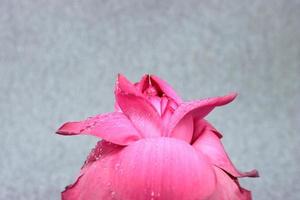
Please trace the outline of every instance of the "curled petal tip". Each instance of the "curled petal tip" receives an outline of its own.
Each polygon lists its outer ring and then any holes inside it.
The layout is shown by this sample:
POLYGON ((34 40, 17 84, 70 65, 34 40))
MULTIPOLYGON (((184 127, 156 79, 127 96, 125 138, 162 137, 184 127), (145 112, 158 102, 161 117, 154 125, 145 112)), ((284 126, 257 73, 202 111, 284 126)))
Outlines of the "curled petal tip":
POLYGON ((246 177, 254 177, 252 178, 260 177, 260 176, 259 172, 255 169, 247 173, 249 175, 246 177))
POLYGON ((80 130, 79 125, 81 124, 78 122, 66 122, 68 123, 64 123, 55 133, 57 134, 69 136, 67 135, 77 135, 80 130))
POLYGON ((121 74, 123 73, 119 73, 118 72, 117 77, 118 80, 124 78, 126 79, 125 75, 121 74))
POLYGON ((227 95, 233 96, 231 97, 236 98, 238 94, 237 92, 231 92, 227 95))
POLYGON ((233 100, 238 96, 238 93, 236 92, 230 92, 232 93, 227 94, 231 96, 233 100))
POLYGON ((222 106, 227 104, 231 102, 236 98, 238 94, 235 92, 231 92, 233 93, 229 93, 229 94, 224 96, 220 98, 218 104, 217 102, 217 106, 222 106))
POLYGON ((58 134, 65 135, 91 135, 119 145, 127 145, 132 142, 136 141, 140 139, 140 135, 127 117, 123 113, 119 112, 111 112, 113 113, 108 113, 100 115, 95 116, 79 122, 69 122, 62 125, 57 131, 58 134))

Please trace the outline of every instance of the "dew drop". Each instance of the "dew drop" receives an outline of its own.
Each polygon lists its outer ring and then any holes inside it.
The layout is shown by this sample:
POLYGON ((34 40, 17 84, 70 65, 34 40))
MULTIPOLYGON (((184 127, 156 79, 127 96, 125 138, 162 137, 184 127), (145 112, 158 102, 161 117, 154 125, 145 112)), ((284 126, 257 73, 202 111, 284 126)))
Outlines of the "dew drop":
POLYGON ((154 196, 155 194, 153 190, 151 193, 151 196, 154 196))
POLYGON ((115 191, 111 191, 111 197, 115 197, 116 193, 115 191))
POLYGON ((120 163, 116 163, 115 165, 115 169, 118 170, 120 167, 120 163))

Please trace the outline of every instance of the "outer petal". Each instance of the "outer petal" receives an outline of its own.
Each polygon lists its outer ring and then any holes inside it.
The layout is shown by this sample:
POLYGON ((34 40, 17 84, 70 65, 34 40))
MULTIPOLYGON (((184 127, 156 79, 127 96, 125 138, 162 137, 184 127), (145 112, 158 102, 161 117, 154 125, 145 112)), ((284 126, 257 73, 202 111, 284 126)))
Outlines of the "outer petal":
POLYGON ((151 103, 144 98, 139 96, 137 96, 130 94, 126 94, 121 92, 116 94, 116 98, 119 106, 124 114, 130 119, 133 124, 143 137, 159 137, 161 134, 161 121, 160 117, 158 113, 151 103))
POLYGON ((78 177, 76 181, 72 184, 66 187, 66 188, 61 195, 63 200, 100 200, 114 200, 114 195, 113 190, 111 187, 111 181, 114 170, 114 166, 117 161, 117 156, 122 148, 121 146, 115 145, 102 140, 96 146, 91 152, 82 168, 78 177))
POLYGON ((98 137, 116 144, 123 145, 127 145, 130 143, 140 139, 141 137, 138 131, 134 127, 131 122, 123 113, 119 112, 107 113, 109 114, 98 115, 94 117, 91 117, 83 121, 77 122, 68 122, 61 126, 57 131, 58 134, 67 135, 77 135, 81 134, 92 135, 98 137))
POLYGON ((257 177, 259 173, 255 170, 251 170, 253 171, 243 173, 239 171, 236 169, 226 153, 220 139, 221 134, 218 133, 215 128, 210 125, 209 123, 204 120, 199 120, 195 122, 195 130, 194 134, 198 135, 198 136, 192 145, 193 145, 195 149, 204 154, 208 157, 212 164, 224 170, 228 173, 235 177, 257 177))
POLYGON ((118 170, 115 175, 113 184, 116 194, 117 200, 184 200, 207 199, 215 191, 216 181, 213 168, 205 156, 200 154, 188 144, 180 140, 164 137, 160 138, 153 138, 140 140, 124 148, 120 154, 120 161, 118 165, 118 170))
POLYGON ((211 196, 216 189, 216 179, 214 170, 204 155, 200 154, 188 144, 176 139, 163 137, 165 138, 154 138, 141 140, 125 147, 118 147, 116 144, 109 148, 106 142, 99 142, 97 146, 91 153, 80 173, 78 180, 62 193, 62 200, 149 200, 183 200, 206 199, 211 196))
MULTIPOLYGON (((172 137, 176 135, 177 137, 179 132, 177 129, 180 127, 182 130, 182 124, 180 121, 185 119, 185 116, 189 115, 195 118, 203 118, 217 106, 221 106, 231 102, 236 97, 236 93, 233 93, 226 96, 220 97, 210 98, 202 100, 187 102, 180 104, 176 110, 175 111, 170 120, 166 136, 167 135, 172 137), (179 123, 181 125, 178 127, 179 123)), ((189 135, 187 136, 183 136, 190 138, 193 133, 191 132, 181 132, 180 134, 189 135)), ((189 123, 185 125, 189 126, 189 123)))
POLYGON ((178 104, 182 102, 182 99, 178 96, 173 88, 165 81, 154 75, 150 75, 150 79, 152 84, 153 85, 157 86, 165 95, 173 99, 178 104))
POLYGON ((208 200, 250 200, 252 199, 251 194, 251 192, 240 187, 237 179, 231 177, 225 172, 221 169, 217 167, 214 167, 216 176, 217 178, 217 188, 213 196, 208 200))

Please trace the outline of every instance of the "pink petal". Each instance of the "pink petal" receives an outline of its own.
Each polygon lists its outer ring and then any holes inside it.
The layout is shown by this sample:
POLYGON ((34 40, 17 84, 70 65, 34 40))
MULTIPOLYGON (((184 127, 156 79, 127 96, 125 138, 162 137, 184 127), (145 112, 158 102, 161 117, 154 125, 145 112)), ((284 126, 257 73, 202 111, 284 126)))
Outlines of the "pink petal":
POLYGON ((238 182, 236 178, 234 178, 230 177, 227 173, 217 167, 214 167, 216 176, 217 178, 217 189, 214 194, 209 200, 250 200, 252 199, 251 194, 251 192, 240 187, 238 182))
POLYGON ((129 94, 133 94, 138 96, 142 96, 142 94, 134 85, 134 84, 129 81, 126 77, 121 74, 118 74, 118 75, 115 87, 115 93, 123 92, 124 93, 129 94))
POLYGON ((100 158, 87 161, 82 169, 78 179, 74 184, 68 187, 62 194, 62 200, 117 200, 144 200, 148 199, 159 200, 177 200, 206 199, 211 196, 216 189, 216 182, 214 170, 207 160, 205 156, 198 152, 188 144, 182 141, 176 139, 163 137, 165 138, 155 138, 140 140, 125 147, 121 148, 115 145, 111 148, 107 147, 107 144, 100 142, 95 149, 91 153, 93 158, 100 158), (101 154, 97 152, 106 152, 101 154))
POLYGON ((150 103, 151 103, 158 113, 160 116, 161 114, 161 98, 160 98, 156 96, 150 96, 147 98, 150 103))
POLYGON ((120 92, 121 93, 116 93, 116 97, 118 104, 120 107, 122 111, 131 121, 136 128, 144 138, 149 137, 159 137, 161 134, 161 121, 160 117, 158 113, 151 103, 146 100, 145 98, 138 96, 133 95, 131 94, 127 94, 120 92))
POLYGON ((199 155, 189 144, 180 140, 164 137, 159 138, 152 138, 139 141, 130 145, 123 149, 119 156, 118 169, 114 177, 114 181, 113 185, 116 193, 116 199, 125 200, 145 200, 149 199, 160 200, 180 200, 205 199, 211 195, 215 189, 215 176, 212 167, 203 155, 199 155))
POLYGON ((163 132, 163 136, 167 136, 167 132, 169 129, 169 122, 174 112, 178 106, 175 101, 170 98, 166 97, 162 97, 161 104, 161 116, 164 129, 163 132))
MULTIPOLYGON (((179 105, 178 107, 175 111, 170 120, 168 128, 167 133, 166 135, 171 136, 176 133, 176 135, 178 131, 176 131, 177 126, 180 122, 186 115, 190 115, 195 118, 203 118, 217 106, 221 106, 231 102, 232 101, 233 101, 236 96, 236 93, 233 93, 226 96, 221 97, 209 98, 207 99, 188 102, 185 102, 179 105)), ((189 138, 192 133, 188 132, 183 132, 180 134, 187 134, 189 138)))
MULTIPOLYGON (((142 94, 138 89, 138 88, 131 83, 123 76, 119 75, 116 85, 116 89, 115 94, 117 102, 115 108, 121 110, 131 121, 143 137, 156 137, 160 136, 161 132, 161 124, 159 114, 154 107, 142 94)), ((141 82, 142 85, 146 81, 147 77, 145 75, 141 82)))
POLYGON ((193 135, 193 128, 194 130, 193 123, 193 117, 190 115, 186 115, 177 125, 175 129, 173 130, 172 135, 173 138, 181 139, 187 142, 188 143, 190 143, 193 135))
POLYGON ((81 170, 79 175, 77 179, 74 183, 70 185, 63 191, 61 195, 63 200, 114 200, 114 194, 112 188, 111 189, 112 176, 114 169, 115 161, 116 157, 122 148, 121 146, 114 145, 102 140, 96 146, 91 152, 81 170))
POLYGON ((178 104, 182 102, 181 98, 177 95, 174 89, 165 81, 154 75, 150 75, 150 77, 152 84, 157 86, 165 95, 173 99, 178 104))
POLYGON ((100 159, 102 159, 115 153, 116 152, 117 152, 123 148, 125 147, 120 145, 119 145, 109 142, 105 140, 101 140, 97 142, 96 146, 92 149, 83 165, 81 169, 81 172, 87 167, 94 162, 100 159))
MULTIPOLYGON (((122 92, 124 93, 137 95, 138 96, 142 96, 142 93, 138 90, 134 84, 129 81, 126 77, 121 74, 118 74, 117 80, 115 86, 115 94, 122 92)), ((121 108, 119 106, 117 100, 114 105, 115 111, 121 111, 121 108)))
POLYGON ((146 74, 143 76, 142 77, 139 82, 136 83, 136 86, 141 93, 143 93, 145 89, 146 90, 149 86, 150 85, 149 82, 149 76, 150 75, 146 74))
POLYGON ((161 103, 160 108, 161 106, 161 112, 160 110, 161 115, 163 115, 170 101, 169 100, 167 97, 162 97, 161 99, 161 103))
POLYGON ((236 169, 226 153, 222 144, 220 140, 220 135, 215 128, 210 125, 209 123, 204 120, 199 120, 194 124, 195 126, 195 130, 194 134, 198 135, 198 136, 192 145, 194 146, 194 148, 208 157, 212 164, 224 170, 228 173, 235 177, 257 177, 259 173, 255 170, 253 170, 249 172, 241 172, 236 169))
POLYGON ((141 137, 138 131, 134 127, 131 122, 123 113, 119 112, 107 113, 109 114, 98 115, 94 117, 91 117, 83 121, 77 122, 68 122, 61 126, 57 131, 58 134, 67 135, 76 135, 81 134, 92 135, 98 137, 116 144, 123 145, 127 145, 132 142, 139 140, 141 137))

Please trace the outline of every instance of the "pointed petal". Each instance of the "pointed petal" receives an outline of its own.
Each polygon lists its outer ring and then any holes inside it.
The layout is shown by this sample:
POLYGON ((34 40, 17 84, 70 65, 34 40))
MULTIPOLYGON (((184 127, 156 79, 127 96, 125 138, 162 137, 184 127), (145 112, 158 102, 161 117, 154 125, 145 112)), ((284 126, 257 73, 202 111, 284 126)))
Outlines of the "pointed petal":
POLYGON ((82 168, 78 177, 76 181, 72 184, 66 187, 66 189, 61 193, 62 200, 79 200, 83 199, 94 200, 114 200, 114 195, 111 182, 114 171, 114 167, 117 161, 118 154, 123 147, 115 145, 102 140, 96 146, 92 151, 89 156, 87 160, 82 168))
POLYGON ((217 189, 214 194, 209 200, 251 200, 252 198, 251 196, 251 192, 240 187, 237 179, 231 177, 225 172, 221 169, 217 167, 214 167, 216 176, 217 178, 217 189))
POLYGON ((138 96, 137 96, 130 94, 126 94, 121 92, 116 94, 116 98, 119 105, 122 111, 131 121, 136 128, 144 138, 147 137, 157 137, 161 135, 161 121, 160 117, 158 113, 151 103, 146 100, 145 98, 138 96))
POLYGON ((190 143, 193 135, 193 128, 194 130, 193 123, 193 117, 191 115, 187 115, 177 124, 172 133, 172 137, 174 138, 181 139, 187 142, 188 143, 190 143))
POLYGON ((217 97, 200 100, 193 101, 189 102, 185 102, 179 105, 172 116, 169 123, 167 135, 172 136, 172 132, 173 132, 177 125, 186 115, 190 115, 196 118, 203 118, 217 106, 221 106, 229 103, 234 100, 235 96, 236 98, 236 93, 234 93, 221 97, 217 97))
MULTIPOLYGON (((141 93, 136 86, 127 79, 124 75, 120 74, 118 74, 117 79, 115 85, 115 95, 121 92, 129 94, 133 94, 139 96, 141 95, 141 93)), ((117 100, 114 105, 115 111, 119 112, 122 109, 119 106, 117 100)))
POLYGON ((146 75, 143 75, 139 82, 136 83, 136 86, 141 93, 143 93, 145 89, 149 87, 149 79, 150 75, 148 74, 144 74, 146 75))
POLYGON ((182 99, 178 96, 173 88, 165 81, 154 75, 152 75, 150 76, 151 82, 152 84, 158 86, 165 95, 173 99, 178 104, 182 102, 182 99))
POLYGON ((66 123, 60 127, 57 131, 58 134, 67 135, 77 135, 81 134, 92 135, 98 137, 116 144, 123 145, 127 145, 130 143, 140 139, 140 135, 134 127, 131 122, 123 113, 119 112, 110 113, 94 116, 96 117, 91 117, 85 120, 77 122, 70 122, 66 123))
POLYGON ((212 164, 222 169, 228 173, 235 177, 257 177, 259 173, 255 170, 253 170, 249 172, 241 172, 235 168, 233 164, 226 153, 222 144, 220 140, 220 135, 215 128, 210 125, 209 123, 204 120, 199 120, 194 124, 195 126, 195 130, 194 134, 195 134, 199 135, 192 145, 195 149, 204 154, 208 157, 212 164))
POLYGON ((134 86, 134 84, 129 81, 126 77, 121 74, 118 74, 118 75, 115 87, 115 93, 124 92, 122 93, 133 94, 138 96, 142 95, 140 91, 134 86))

